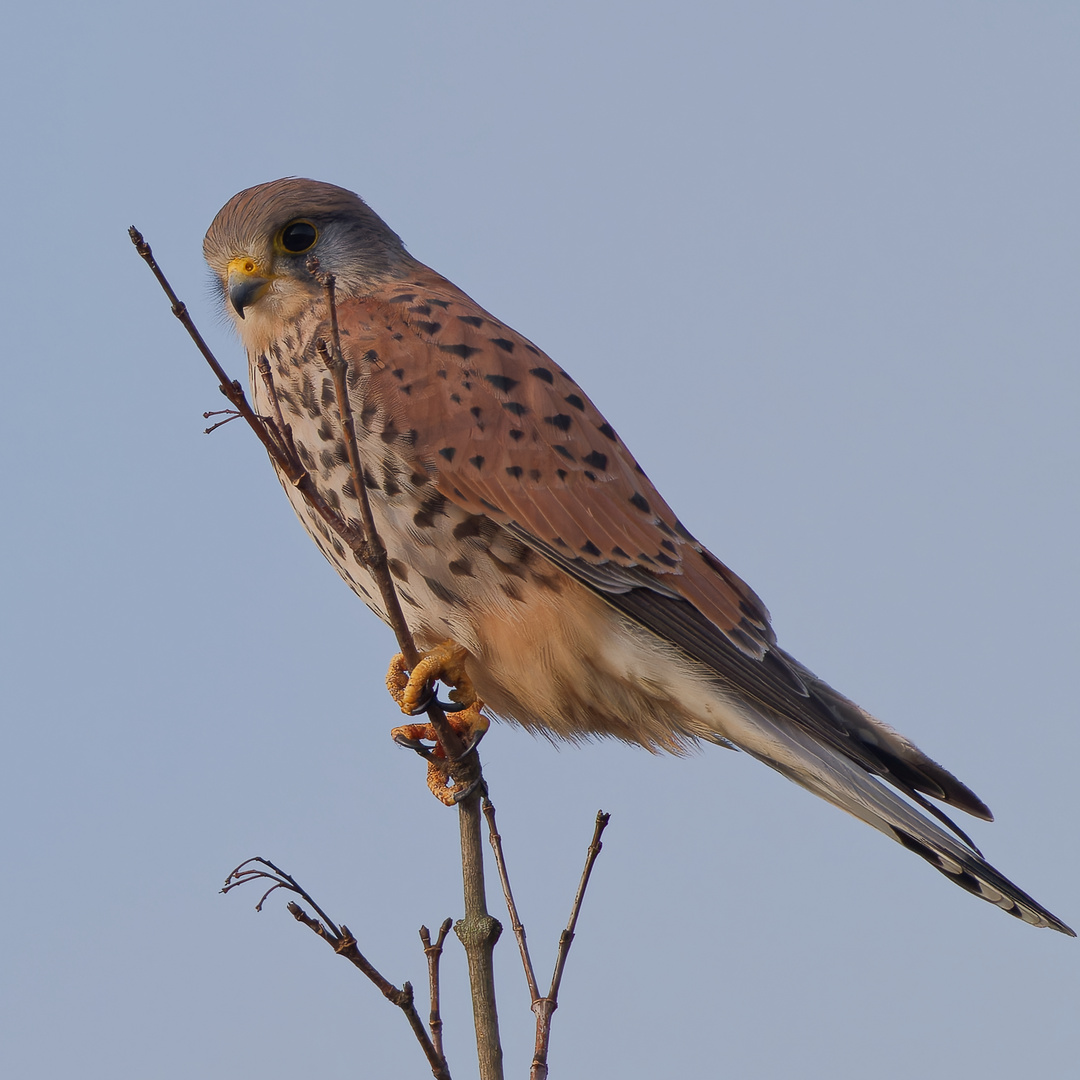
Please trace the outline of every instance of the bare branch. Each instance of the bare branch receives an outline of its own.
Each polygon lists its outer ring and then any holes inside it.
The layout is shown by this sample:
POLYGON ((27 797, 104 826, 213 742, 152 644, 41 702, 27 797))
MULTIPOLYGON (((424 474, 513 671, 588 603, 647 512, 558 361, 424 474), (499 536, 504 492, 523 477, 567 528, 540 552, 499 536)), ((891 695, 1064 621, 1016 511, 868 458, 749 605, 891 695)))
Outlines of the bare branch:
POLYGON ((273 883, 257 904, 257 911, 271 892, 281 888, 295 893, 317 912, 318 918, 311 917, 296 901, 290 901, 286 907, 296 920, 305 925, 330 945, 336 953, 346 958, 366 976, 388 1000, 402 1010, 429 1063, 435 1080, 452 1080, 441 1046, 437 1049, 429 1036, 415 1007, 413 988, 408 981, 399 989, 381 974, 360 951, 355 938, 344 924, 338 927, 294 878, 267 860, 257 857, 240 864, 228 877, 222 892, 227 893, 238 886, 256 880, 267 880, 273 883))
POLYGON ((347 522, 323 499, 310 475, 297 456, 282 444, 270 422, 254 413, 239 382, 229 378, 194 324, 184 304, 179 300, 153 256, 151 249, 137 229, 131 227, 128 232, 137 251, 150 268, 172 304, 172 310, 204 357, 219 381, 219 388, 259 439, 270 457, 329 527, 355 552, 363 550, 364 536, 347 522))
POLYGON ((551 986, 547 997, 535 1001, 534 1008, 537 1018, 536 1044, 529 1080, 547 1080, 548 1074, 547 1062, 552 1015, 558 1006, 558 994, 584 896, 594 864, 602 848, 601 837, 610 819, 610 814, 598 810, 594 828, 594 832, 567 926, 560 936, 559 944, 551 986))
POLYGON ((601 837, 610 819, 610 814, 599 810, 595 822, 594 833, 587 854, 586 861, 572 907, 570 918, 566 929, 561 936, 556 964, 549 995, 552 999, 557 1000, 558 992, 571 943, 574 937, 576 925, 587 886, 597 858, 602 848, 601 837))
POLYGON ((295 879, 268 860, 258 857, 252 857, 239 865, 227 877, 221 893, 226 894, 238 886, 253 880, 270 880, 276 883, 265 893, 256 906, 256 910, 261 910, 265 899, 275 888, 284 888, 297 894, 309 904, 337 937, 341 937, 341 932, 314 900, 299 884, 295 879), (267 870, 259 869, 266 866, 267 870))
POLYGON ((436 942, 432 944, 430 932, 426 926, 420 927, 420 934, 428 964, 429 978, 429 995, 430 1003, 429 1024, 433 1044, 438 1054, 443 1057, 442 1032, 443 1025, 440 1009, 440 961, 445 939, 452 926, 453 920, 448 917, 440 926, 436 942))
MULTIPOLYGON (((360 458, 348 388, 348 364, 344 357, 340 342, 334 275, 320 270, 318 259, 312 256, 307 261, 307 268, 324 288, 330 317, 331 331, 330 341, 320 340, 317 344, 317 351, 331 373, 352 482, 361 513, 361 519, 367 546, 362 562, 373 576, 379 589, 389 624, 394 633, 407 665, 411 669, 418 663, 420 656, 407 623, 387 563, 387 554, 376 527, 360 458)), ((426 713, 451 761, 465 756, 466 744, 446 720, 444 711, 436 706, 430 706, 426 713)), ((477 778, 471 775, 463 780, 467 783, 477 778)))
POLYGON ((500 835, 497 830, 494 805, 485 797, 482 801, 483 812, 488 824, 489 840, 492 847, 512 927, 518 946, 530 994, 530 1000, 534 1003, 540 998, 540 994, 527 944, 525 929, 519 917, 510 884, 500 835))
POLYGON ((552 1016, 558 1005, 558 993, 584 896, 593 867, 602 847, 601 836, 611 816, 601 811, 597 815, 593 835, 567 927, 561 934, 551 986, 547 996, 541 998, 527 944, 525 929, 519 917, 510 884, 500 835, 497 830, 495 808, 486 797, 483 801, 483 812, 488 824, 489 838, 494 854, 511 922, 517 941, 536 1019, 536 1035, 534 1055, 530 1072, 530 1080, 546 1080, 548 1073, 547 1060, 552 1016))
POLYGON ((459 803, 459 825, 461 848, 465 915, 454 926, 455 933, 464 946, 469 968, 470 986, 481 1080, 502 1080, 503 1072, 494 982, 493 951, 502 929, 501 924, 487 911, 480 823, 480 795, 475 791, 459 803))
POLYGON ((274 422, 276 426, 278 437, 286 454, 291 459, 300 460, 292 440, 291 429, 284 420, 273 380, 272 370, 265 355, 261 355, 257 362, 257 368, 262 379, 274 412, 274 422))
POLYGON ((224 410, 215 410, 207 411, 202 414, 204 419, 208 419, 213 416, 225 416, 225 419, 216 422, 204 430, 204 434, 210 434, 217 429, 234 420, 239 419, 241 414, 237 411, 233 409, 226 409, 224 410))

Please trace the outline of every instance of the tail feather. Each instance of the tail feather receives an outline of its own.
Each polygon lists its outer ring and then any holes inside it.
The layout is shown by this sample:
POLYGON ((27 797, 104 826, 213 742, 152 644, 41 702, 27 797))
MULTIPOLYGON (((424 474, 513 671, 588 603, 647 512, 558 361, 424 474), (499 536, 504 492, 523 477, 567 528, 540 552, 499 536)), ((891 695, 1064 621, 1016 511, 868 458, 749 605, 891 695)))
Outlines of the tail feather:
POLYGON ((837 691, 788 654, 782 653, 784 661, 795 669, 807 687, 809 698, 818 711, 830 721, 833 730, 842 733, 847 741, 846 753, 912 797, 951 829, 959 833, 954 824, 914 792, 919 792, 987 821, 993 820, 993 815, 983 801, 963 783, 898 732, 837 691))
POLYGON ((956 884, 1033 926, 1051 928, 1075 938, 1074 931, 988 863, 971 843, 951 835, 868 772, 784 720, 759 714, 754 717, 761 739, 738 739, 741 748, 803 787, 863 821, 920 855, 956 884))

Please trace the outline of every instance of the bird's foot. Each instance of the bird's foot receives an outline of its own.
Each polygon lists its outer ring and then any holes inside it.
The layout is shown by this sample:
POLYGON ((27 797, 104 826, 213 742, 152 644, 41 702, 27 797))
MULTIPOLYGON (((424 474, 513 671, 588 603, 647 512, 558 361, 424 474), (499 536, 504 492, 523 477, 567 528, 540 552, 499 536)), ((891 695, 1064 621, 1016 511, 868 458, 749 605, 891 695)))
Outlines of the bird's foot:
POLYGON ((489 722, 482 712, 483 706, 464 667, 467 651, 451 641, 446 641, 424 655, 410 673, 401 653, 393 658, 387 676, 387 689, 405 715, 415 716, 434 702, 450 712, 446 719, 450 726, 467 743, 463 754, 449 758, 431 723, 406 724, 395 728, 390 733, 395 742, 414 750, 428 761, 428 787, 443 804, 452 806, 474 790, 478 781, 462 784, 455 781, 451 775, 454 767, 474 749, 489 727, 489 722), (453 687, 449 695, 453 704, 446 706, 436 698, 433 686, 437 680, 453 687))
MULTIPOLYGON (((463 783, 452 774, 459 769, 460 759, 448 759, 432 724, 410 724, 393 728, 390 735, 398 744, 414 750, 427 760, 427 784, 432 794, 447 806, 453 806, 475 790, 480 781, 479 777, 463 783)), ((448 721, 458 734, 468 741, 470 751, 479 739, 464 726, 459 726, 458 716, 451 720, 448 716, 448 721)))
POLYGON ((423 655, 410 673, 402 653, 395 656, 391 662, 386 681, 389 692, 404 713, 413 716, 423 713, 430 704, 436 703, 447 712, 465 712, 478 700, 473 684, 464 666, 467 650, 448 639, 423 655), (435 696, 434 685, 438 680, 453 688, 449 693, 450 703, 439 702, 435 696))

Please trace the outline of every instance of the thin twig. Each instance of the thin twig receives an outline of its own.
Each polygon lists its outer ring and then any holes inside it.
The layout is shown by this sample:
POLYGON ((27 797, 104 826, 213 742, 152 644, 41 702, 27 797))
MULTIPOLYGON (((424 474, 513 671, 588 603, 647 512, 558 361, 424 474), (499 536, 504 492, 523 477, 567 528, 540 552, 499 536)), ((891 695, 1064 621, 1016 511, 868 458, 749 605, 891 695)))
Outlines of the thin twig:
POLYGON ((547 1063, 552 1015, 558 1006, 558 995, 568 955, 575 933, 576 924, 593 867, 602 848, 601 838, 610 818, 610 814, 598 810, 594 828, 594 832, 567 926, 560 936, 559 944, 551 986, 547 997, 537 1000, 534 1005, 537 1021, 535 1051, 530 1073, 530 1080, 547 1080, 549 1069, 547 1063))
MULTIPOLYGON (((230 379, 208 346, 189 315, 186 305, 179 299, 154 258, 151 247, 136 228, 129 227, 129 235, 138 253, 148 265, 170 302, 174 316, 179 320, 219 380, 219 388, 243 417, 274 459, 278 460, 280 449, 275 443, 266 425, 252 410, 238 381, 230 379)), ((295 482, 290 474, 290 480, 295 482)))
POLYGON ((441 1019, 440 1002, 440 961, 445 939, 452 926, 453 920, 448 917, 440 926, 436 942, 432 944, 430 932, 426 926, 420 927, 420 934, 428 964, 430 1009, 429 1024, 433 1044, 438 1054, 443 1057, 442 1031, 443 1023, 441 1019))
POLYGON ((336 953, 346 958, 370 980, 388 1000, 402 1010, 429 1063, 435 1080, 452 1080, 441 1046, 437 1048, 429 1036, 415 1007, 413 987, 407 981, 400 989, 384 977, 360 951, 355 938, 344 924, 338 927, 295 879, 268 860, 256 857, 244 862, 230 873, 222 890, 225 894, 240 885, 259 880, 273 882, 256 906, 258 911, 269 894, 279 888, 296 893, 317 912, 318 918, 311 917, 297 902, 290 901, 286 907, 296 920, 305 925, 330 945, 336 953))
POLYGON ((228 413, 225 420, 218 421, 204 429, 204 434, 210 434, 236 419, 240 419, 240 414, 233 410, 221 410, 211 412, 203 413, 205 419, 212 415, 219 415, 223 413, 228 413))
POLYGON ((500 835, 497 830, 495 809, 491 801, 484 797, 482 801, 482 809, 488 824, 489 840, 492 847, 512 927, 518 946, 530 994, 530 1000, 535 1003, 540 997, 534 969, 527 945, 525 928, 519 917, 511 888, 500 835))
POLYGON ((264 355, 260 355, 256 366, 263 381, 274 412, 274 420, 282 443, 287 453, 290 457, 298 458, 291 436, 291 429, 284 420, 273 381, 272 370, 268 361, 264 355))
MULTIPOLYGON (((412 670, 421 658, 405 618, 387 563, 387 553, 377 530, 363 473, 348 387, 348 364, 341 349, 336 298, 336 279, 332 273, 321 271, 317 257, 309 257, 306 267, 324 288, 330 317, 330 342, 320 339, 316 344, 317 351, 331 373, 352 482, 360 510, 363 530, 368 542, 364 563, 378 586, 389 624, 394 633, 408 668, 412 670)), ((442 709, 432 703, 426 711, 449 760, 456 760, 465 753, 466 744, 448 722, 442 709)), ((469 775, 467 783, 476 777, 469 775)))
POLYGON ((595 822, 594 833, 587 854, 586 861, 572 907, 570 918, 566 929, 560 937, 559 949, 551 986, 548 996, 557 1000, 558 992, 570 947, 575 934, 575 930, 585 892, 596 860, 602 849, 601 837, 610 819, 610 814, 599 810, 595 822))
POLYGON ((584 896, 593 867, 602 848, 601 837, 611 816, 601 811, 597 814, 592 840, 588 850, 585 864, 572 907, 567 928, 561 933, 551 986, 547 996, 541 998, 527 944, 525 929, 519 917, 511 888, 500 835, 497 829, 495 808, 486 797, 483 801, 483 812, 488 824, 489 838, 494 854, 511 922, 518 944, 536 1020, 536 1040, 529 1080, 546 1080, 548 1073, 547 1061, 550 1038, 551 1018, 558 1005, 558 993, 584 896))
POLYGON ((137 251, 152 271, 171 303, 172 310, 204 357, 219 380, 219 389, 241 415, 260 441, 273 461, 325 522, 355 552, 364 551, 364 537, 326 502, 295 452, 291 453, 278 437, 273 422, 254 413, 239 382, 229 378, 194 324, 184 303, 178 298, 153 256, 151 248, 137 229, 130 227, 129 235, 137 251))
POLYGON ((301 896, 317 913, 335 935, 341 936, 341 932, 314 900, 299 884, 295 879, 270 861, 259 857, 253 857, 238 865, 227 877, 221 893, 226 894, 239 886, 253 880, 270 880, 276 882, 262 897, 256 906, 256 910, 261 911, 264 902, 271 892, 279 888, 284 888, 301 896), (267 867, 269 873, 258 867, 267 867))

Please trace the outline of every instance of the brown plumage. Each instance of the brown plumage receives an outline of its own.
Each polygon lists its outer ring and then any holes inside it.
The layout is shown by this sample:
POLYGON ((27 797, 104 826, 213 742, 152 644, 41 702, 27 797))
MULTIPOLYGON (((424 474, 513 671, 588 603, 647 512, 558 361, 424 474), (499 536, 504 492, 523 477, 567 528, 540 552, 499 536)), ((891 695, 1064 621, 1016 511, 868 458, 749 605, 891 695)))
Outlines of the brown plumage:
MULTIPOLYGON (((989 820, 989 810, 969 789, 893 730, 838 694, 777 646, 765 606, 751 589, 687 532, 580 386, 542 351, 406 252, 398 237, 355 194, 309 180, 285 179, 246 190, 226 204, 207 233, 204 251, 254 364, 267 357, 301 457, 326 498, 348 516, 358 516, 330 382, 315 347, 329 333, 324 293, 305 266, 311 253, 338 279, 340 328, 366 483, 410 627, 424 648, 450 637, 467 650, 466 667, 480 695, 497 714, 564 739, 603 735, 674 751, 700 739, 739 747, 922 855, 952 880, 1034 925, 1072 931, 991 867, 927 796, 989 820), (951 836, 874 778, 883 778, 953 830, 951 836)), ((373 582, 290 485, 284 485, 295 510, 324 554, 372 609, 384 617, 373 582)), ((270 411, 258 377, 251 379, 257 410, 270 411)))

